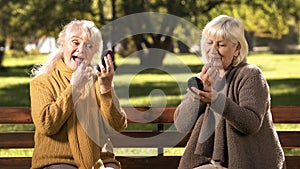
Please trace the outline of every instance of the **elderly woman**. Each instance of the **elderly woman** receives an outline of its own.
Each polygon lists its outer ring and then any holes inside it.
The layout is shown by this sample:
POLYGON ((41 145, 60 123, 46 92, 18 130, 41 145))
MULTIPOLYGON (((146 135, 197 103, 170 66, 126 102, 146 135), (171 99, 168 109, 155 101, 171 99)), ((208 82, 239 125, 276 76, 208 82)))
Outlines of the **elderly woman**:
POLYGON ((123 130, 127 124, 125 113, 120 106, 112 87, 112 82, 114 74, 113 62, 111 56, 107 55, 104 63, 100 60, 100 71, 93 69, 92 60, 95 57, 100 55, 102 51, 102 39, 100 31, 91 21, 81 20, 74 20, 65 26, 60 33, 57 41, 59 49, 51 55, 46 63, 34 70, 34 77, 30 84, 30 95, 31 99, 32 117, 36 128, 35 137, 35 145, 32 160, 32 168, 51 168, 55 169, 59 168, 70 169, 80 168, 81 169, 90 169, 96 164, 103 168, 120 168, 120 164, 115 158, 113 153, 107 149, 103 150, 101 146, 106 145, 107 137, 101 137, 109 130, 102 128, 110 127, 117 131, 123 130))
POLYGON ((198 76, 204 86, 200 89, 193 87, 187 89, 187 93, 184 99, 178 107, 174 115, 175 125, 178 130, 186 133, 193 129, 186 148, 179 165, 179 169, 208 169, 212 168, 247 169, 280 169, 284 168, 284 154, 274 127, 270 110, 270 98, 269 87, 261 70, 257 66, 246 63, 246 57, 248 53, 248 47, 244 35, 244 29, 242 23, 237 19, 224 15, 220 15, 208 23, 205 27, 202 33, 201 45, 203 57, 208 61, 203 67, 198 76))

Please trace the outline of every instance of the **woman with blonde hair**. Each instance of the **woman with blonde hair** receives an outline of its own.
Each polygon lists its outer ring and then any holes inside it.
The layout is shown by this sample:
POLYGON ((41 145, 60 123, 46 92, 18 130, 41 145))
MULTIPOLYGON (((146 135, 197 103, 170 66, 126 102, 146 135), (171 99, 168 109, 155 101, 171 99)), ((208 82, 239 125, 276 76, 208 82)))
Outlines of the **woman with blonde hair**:
POLYGON ((285 167, 284 162, 284 154, 278 138, 277 133, 273 125, 270 109, 270 96, 269 87, 265 78, 261 70, 257 66, 247 63, 248 46, 244 34, 243 24, 238 20, 229 16, 224 15, 220 15, 209 22, 205 27, 202 33, 201 46, 203 58, 208 61, 203 67, 197 77, 201 80, 202 88, 190 87, 187 91, 185 98, 177 108, 174 116, 175 126, 179 131, 187 133, 192 130, 191 136, 189 140, 179 165, 179 169, 222 169, 226 168, 231 169, 281 169, 285 167))
POLYGON ((107 55, 104 63, 99 59, 100 70, 95 70, 93 60, 102 53, 103 44, 100 30, 95 25, 92 21, 82 20, 75 20, 67 24, 59 34, 57 42, 58 46, 58 50, 50 55, 47 62, 33 71, 34 77, 30 83, 30 91, 32 116, 36 129, 34 138, 35 144, 32 160, 32 168, 36 168, 57 169, 61 168, 68 169, 91 169, 95 163, 100 164, 102 168, 120 168, 120 163, 116 160, 112 151, 107 145, 110 145, 107 130, 111 128, 118 132, 124 129, 127 124, 125 113, 121 107, 112 87, 112 82, 114 74, 113 62, 111 56, 107 55))

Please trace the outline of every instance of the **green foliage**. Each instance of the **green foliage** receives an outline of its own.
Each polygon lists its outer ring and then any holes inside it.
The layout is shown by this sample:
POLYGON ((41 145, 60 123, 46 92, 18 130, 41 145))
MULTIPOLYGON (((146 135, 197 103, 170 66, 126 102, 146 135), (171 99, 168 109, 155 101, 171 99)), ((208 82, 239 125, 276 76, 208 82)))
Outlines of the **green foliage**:
POLYGON ((283 35, 288 33, 290 24, 295 25, 299 22, 300 14, 299 15, 300 4, 300 0, 273 1, 269 0, 268 1, 254 0, 250 1, 244 0, 216 0, 212 1, 208 0, 195 1, 181 0, 153 0, 149 1, 137 0, 115 0, 111 1, 107 0, 67 0, 69 1, 62 0, 52 1, 42 0, 38 1, 34 0, 20 1, 15 1, 3 0, 0 3, 1 14, 0 12, 0 39, 3 39, 9 36, 16 40, 20 38, 30 36, 39 37, 43 35, 49 35, 56 36, 60 30, 62 25, 74 19, 89 19, 95 21, 100 26, 109 22, 113 19, 122 17, 129 14, 141 12, 160 12, 172 14, 186 19, 201 28, 211 19, 216 16, 222 14, 228 14, 241 19, 245 23, 246 31, 253 31, 258 36, 267 36, 275 38, 279 38, 283 35), (112 4, 114 1, 114 7, 112 4))

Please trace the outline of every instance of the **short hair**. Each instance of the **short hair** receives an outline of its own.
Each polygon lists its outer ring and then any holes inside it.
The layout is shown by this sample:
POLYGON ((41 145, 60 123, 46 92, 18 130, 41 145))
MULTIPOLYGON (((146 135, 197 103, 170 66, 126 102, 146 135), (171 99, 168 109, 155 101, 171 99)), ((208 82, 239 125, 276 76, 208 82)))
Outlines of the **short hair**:
POLYGON ((93 57, 96 55, 100 55, 102 53, 103 47, 103 42, 100 30, 98 29, 94 23, 94 22, 86 20, 74 20, 69 23, 63 27, 62 31, 59 33, 57 41, 58 50, 51 53, 48 57, 48 58, 47 62, 39 66, 35 66, 32 70, 32 74, 33 76, 37 76, 42 74, 51 73, 55 67, 57 63, 63 56, 62 46, 67 37, 67 36, 70 32, 77 31, 82 31, 83 35, 84 36, 92 42, 96 49, 95 53, 93 57))
POLYGON ((244 27, 241 21, 232 17, 225 15, 219 15, 210 21, 204 28, 202 32, 201 43, 201 48, 202 58, 203 56, 206 60, 206 54, 205 45, 207 38, 212 37, 216 39, 225 39, 229 40, 233 43, 238 43, 240 46, 240 50, 239 54, 233 61, 232 66, 236 66, 243 62, 247 62, 248 49, 248 45, 246 40, 244 31, 244 27))

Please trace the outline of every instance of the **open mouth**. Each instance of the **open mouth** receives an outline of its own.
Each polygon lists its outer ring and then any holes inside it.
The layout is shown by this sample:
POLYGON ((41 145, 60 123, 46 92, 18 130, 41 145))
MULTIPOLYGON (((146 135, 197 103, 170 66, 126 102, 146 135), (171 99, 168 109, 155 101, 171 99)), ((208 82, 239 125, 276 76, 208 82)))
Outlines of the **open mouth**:
POLYGON ((74 55, 72 55, 72 60, 79 64, 83 62, 84 59, 74 55))

